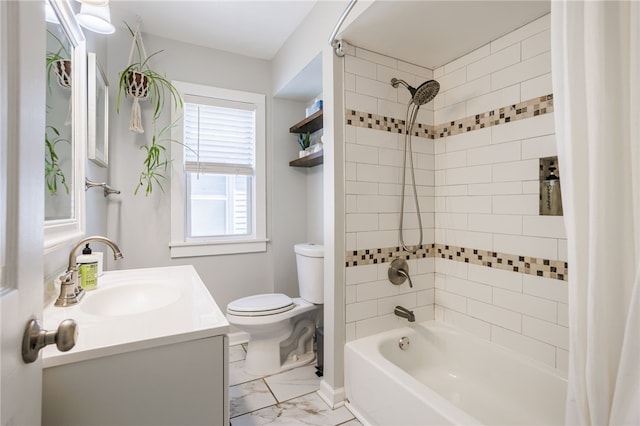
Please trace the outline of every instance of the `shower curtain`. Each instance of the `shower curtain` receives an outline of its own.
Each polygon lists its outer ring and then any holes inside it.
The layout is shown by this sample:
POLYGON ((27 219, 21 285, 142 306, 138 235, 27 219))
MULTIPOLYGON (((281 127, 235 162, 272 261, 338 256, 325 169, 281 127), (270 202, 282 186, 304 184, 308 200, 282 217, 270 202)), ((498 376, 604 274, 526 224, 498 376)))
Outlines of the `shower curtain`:
POLYGON ((566 229, 568 238, 570 355, 566 424, 595 425, 640 425, 640 118, 640 3, 633 1, 551 1, 552 71, 556 131, 566 229))

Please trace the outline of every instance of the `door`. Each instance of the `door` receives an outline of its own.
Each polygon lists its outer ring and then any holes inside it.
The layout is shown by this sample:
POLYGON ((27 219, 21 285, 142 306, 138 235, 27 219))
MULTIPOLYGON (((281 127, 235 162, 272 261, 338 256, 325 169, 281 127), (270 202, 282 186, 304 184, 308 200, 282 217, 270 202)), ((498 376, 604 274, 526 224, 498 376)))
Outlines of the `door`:
POLYGON ((21 354, 22 335, 29 319, 42 318, 43 296, 44 163, 45 67, 45 25, 43 1, 0 1, 0 319, 1 337, 0 356, 0 426, 19 425, 39 425, 41 421, 41 404, 42 374, 41 359, 28 365, 23 362, 21 354))

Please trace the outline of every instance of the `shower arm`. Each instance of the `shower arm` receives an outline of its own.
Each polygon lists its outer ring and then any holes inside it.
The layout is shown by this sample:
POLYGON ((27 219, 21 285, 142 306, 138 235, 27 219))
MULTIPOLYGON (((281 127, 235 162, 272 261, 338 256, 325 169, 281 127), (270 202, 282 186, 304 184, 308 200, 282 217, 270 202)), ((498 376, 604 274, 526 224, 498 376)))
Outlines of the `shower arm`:
POLYGON ((410 85, 403 80, 395 78, 392 78, 391 83, 394 88, 397 88, 398 84, 401 84, 408 89, 412 88, 411 87, 410 85))

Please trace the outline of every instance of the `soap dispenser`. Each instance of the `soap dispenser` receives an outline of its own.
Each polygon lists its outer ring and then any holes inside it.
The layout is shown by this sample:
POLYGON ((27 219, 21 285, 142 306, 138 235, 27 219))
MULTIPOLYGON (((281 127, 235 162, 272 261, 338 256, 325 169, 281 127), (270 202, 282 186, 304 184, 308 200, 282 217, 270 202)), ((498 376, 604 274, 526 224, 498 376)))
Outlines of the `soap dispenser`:
POLYGON ((85 247, 82 251, 82 255, 78 256, 76 260, 78 267, 79 280, 82 287, 86 292, 97 288, 98 264, 98 257, 92 253, 92 250, 87 243, 85 247))

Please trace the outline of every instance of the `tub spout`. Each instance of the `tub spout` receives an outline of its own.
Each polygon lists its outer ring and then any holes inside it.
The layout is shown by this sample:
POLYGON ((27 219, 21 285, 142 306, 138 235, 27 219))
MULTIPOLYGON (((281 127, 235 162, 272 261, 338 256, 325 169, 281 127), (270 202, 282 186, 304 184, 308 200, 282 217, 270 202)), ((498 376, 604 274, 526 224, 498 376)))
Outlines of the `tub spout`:
POLYGON ((408 310, 408 309, 401 306, 396 306, 394 310, 394 314, 399 317, 407 319, 410 322, 415 322, 415 316, 413 311, 408 310))

